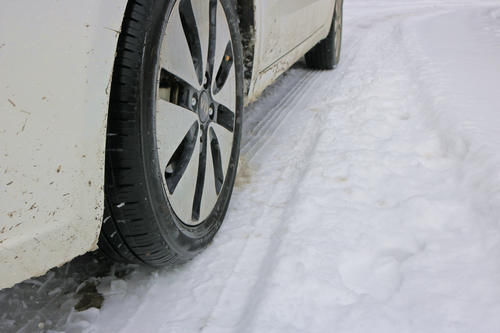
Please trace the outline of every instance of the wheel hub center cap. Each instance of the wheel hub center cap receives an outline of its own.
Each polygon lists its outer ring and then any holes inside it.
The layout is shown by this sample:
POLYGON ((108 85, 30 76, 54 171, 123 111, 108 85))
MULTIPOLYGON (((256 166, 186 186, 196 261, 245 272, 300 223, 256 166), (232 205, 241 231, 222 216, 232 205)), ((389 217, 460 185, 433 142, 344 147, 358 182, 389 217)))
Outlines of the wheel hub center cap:
POLYGON ((202 92, 199 99, 198 114, 201 122, 203 123, 207 122, 210 116, 210 98, 207 92, 203 91, 205 92, 202 92))

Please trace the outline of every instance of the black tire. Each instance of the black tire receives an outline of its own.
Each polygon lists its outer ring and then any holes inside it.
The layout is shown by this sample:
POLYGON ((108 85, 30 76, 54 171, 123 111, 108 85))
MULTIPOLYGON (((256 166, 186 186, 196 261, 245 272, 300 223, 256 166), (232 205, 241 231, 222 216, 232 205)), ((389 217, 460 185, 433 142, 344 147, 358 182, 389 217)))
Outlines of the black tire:
POLYGON ((321 41, 305 55, 306 64, 312 69, 327 70, 335 69, 340 60, 340 56, 342 35, 343 9, 343 0, 337 0, 335 7, 334 14, 329 34, 326 38, 321 41), (335 39, 338 33, 340 41, 336 46, 335 39))
POLYGON ((236 86, 236 102, 234 122, 234 139, 226 177, 215 205, 209 216, 197 226, 186 225, 177 217, 170 204, 163 183, 163 172, 158 162, 155 127, 156 87, 158 81, 159 55, 162 36, 175 0, 130 0, 127 6, 119 39, 112 80, 108 121, 105 169, 105 211, 98 245, 103 252, 116 261, 144 264, 157 267, 187 261, 206 247, 219 229, 228 208, 236 174, 239 155, 243 101, 243 58, 236 14, 231 0, 218 0, 224 10, 229 26, 234 55, 236 86))

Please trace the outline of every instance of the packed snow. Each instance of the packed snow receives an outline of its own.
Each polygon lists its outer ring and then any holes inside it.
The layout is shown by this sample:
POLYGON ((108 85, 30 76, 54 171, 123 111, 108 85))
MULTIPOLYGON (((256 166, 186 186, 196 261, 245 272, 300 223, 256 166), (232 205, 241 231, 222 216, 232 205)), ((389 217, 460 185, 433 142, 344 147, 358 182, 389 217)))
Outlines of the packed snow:
POLYGON ((98 252, 84 256, 39 278, 32 279, 0 292, 0 332, 99 332, 417 332, 500 332, 500 107, 500 1, 386 1, 346 0, 342 60, 336 71, 310 71, 301 61, 266 91, 263 97, 244 111, 246 120, 239 175, 226 221, 210 247, 186 265, 157 271, 140 267, 109 264, 98 252))

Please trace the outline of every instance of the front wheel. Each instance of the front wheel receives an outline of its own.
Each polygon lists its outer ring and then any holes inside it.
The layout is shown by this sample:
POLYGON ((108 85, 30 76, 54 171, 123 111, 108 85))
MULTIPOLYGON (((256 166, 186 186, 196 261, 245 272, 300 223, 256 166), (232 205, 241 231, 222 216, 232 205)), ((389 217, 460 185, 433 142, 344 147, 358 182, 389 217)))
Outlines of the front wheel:
POLYGON ((340 60, 342 38, 343 18, 343 0, 336 0, 333 18, 329 34, 326 38, 321 41, 305 55, 306 64, 310 67, 315 69, 328 70, 334 69, 338 64, 340 60))
POLYGON ((115 260, 159 266, 187 261, 208 245, 221 225, 227 210, 233 187, 237 169, 241 131, 241 113, 243 105, 243 69, 241 45, 236 16, 232 2, 228 0, 131 0, 128 4, 118 45, 111 90, 106 149, 105 213, 98 246, 115 260))

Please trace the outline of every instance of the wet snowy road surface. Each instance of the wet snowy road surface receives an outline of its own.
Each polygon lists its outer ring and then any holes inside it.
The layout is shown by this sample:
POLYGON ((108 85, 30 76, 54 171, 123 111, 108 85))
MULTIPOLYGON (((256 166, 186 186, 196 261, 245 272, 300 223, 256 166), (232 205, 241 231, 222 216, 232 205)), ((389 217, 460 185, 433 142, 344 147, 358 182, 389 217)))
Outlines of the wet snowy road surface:
POLYGON ((342 61, 335 71, 310 71, 301 62, 269 88, 258 102, 247 108, 239 176, 226 220, 211 246, 187 265, 158 271, 122 265, 110 265, 97 254, 88 254, 40 278, 32 279, 0 293, 0 331, 105 332, 500 332, 500 97, 500 3, 491 1, 379 1, 346 0, 342 61), (105 298, 101 308, 77 312, 74 307, 90 284, 105 298))

